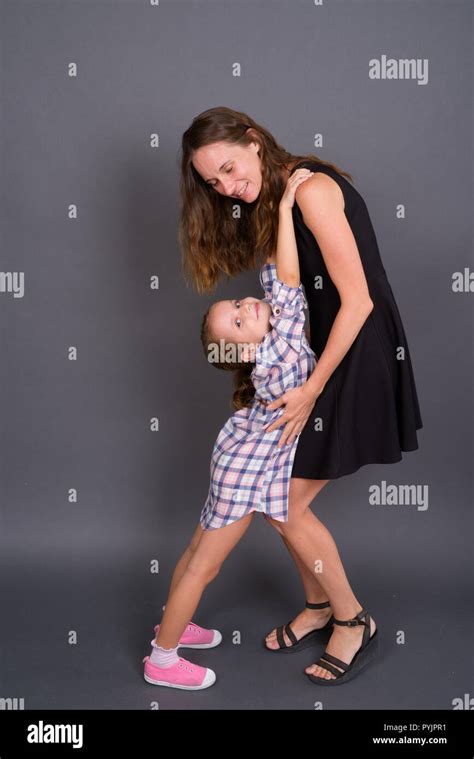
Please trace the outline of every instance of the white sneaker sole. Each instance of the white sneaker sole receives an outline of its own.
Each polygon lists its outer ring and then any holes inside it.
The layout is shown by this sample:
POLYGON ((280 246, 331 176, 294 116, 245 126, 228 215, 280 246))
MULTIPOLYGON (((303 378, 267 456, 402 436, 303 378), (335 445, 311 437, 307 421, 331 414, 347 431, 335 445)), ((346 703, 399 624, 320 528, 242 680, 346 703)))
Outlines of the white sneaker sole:
POLYGON ((190 685, 182 685, 171 683, 170 682, 157 680, 150 677, 144 672, 144 679, 149 683, 155 685, 159 685, 178 689, 191 690, 198 690, 205 689, 211 686, 215 683, 216 679, 216 675, 214 671, 208 668, 203 681, 201 685, 192 686, 190 685))

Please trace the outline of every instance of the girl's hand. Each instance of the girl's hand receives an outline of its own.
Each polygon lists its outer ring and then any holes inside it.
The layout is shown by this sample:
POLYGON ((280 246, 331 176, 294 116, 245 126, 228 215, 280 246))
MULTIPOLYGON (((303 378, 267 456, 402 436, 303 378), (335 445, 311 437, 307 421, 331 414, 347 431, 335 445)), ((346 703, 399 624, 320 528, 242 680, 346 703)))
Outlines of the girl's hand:
POLYGON ((286 425, 281 435, 277 447, 280 448, 286 443, 291 444, 297 435, 302 431, 313 408, 316 400, 320 393, 315 394, 306 381, 303 385, 290 389, 279 398, 266 405, 267 409, 273 410, 283 405, 287 406, 284 413, 264 431, 270 432, 284 424, 286 425))
POLYGON ((289 178, 286 187, 279 204, 279 208, 292 208, 294 204, 296 188, 315 173, 306 168, 302 168, 295 171, 289 178))

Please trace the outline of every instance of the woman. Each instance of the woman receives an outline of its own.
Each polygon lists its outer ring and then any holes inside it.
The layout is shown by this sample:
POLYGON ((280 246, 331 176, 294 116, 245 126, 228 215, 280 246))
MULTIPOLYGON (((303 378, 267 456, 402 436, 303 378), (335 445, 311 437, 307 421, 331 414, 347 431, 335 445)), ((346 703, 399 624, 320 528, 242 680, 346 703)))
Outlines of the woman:
POLYGON ((401 318, 382 263, 369 215, 362 197, 348 180, 351 176, 337 167, 312 155, 293 155, 280 146, 268 131, 244 114, 225 107, 212 108, 197 116, 182 137, 180 238, 185 275, 200 293, 212 291, 221 275, 232 276, 255 267, 273 254, 276 244, 278 204, 289 176, 298 166, 310 169, 315 174, 297 189, 293 213, 301 275, 309 310, 310 343, 318 360, 313 373, 302 386, 289 390, 269 406, 270 410, 285 405, 285 412, 267 431, 282 425, 281 446, 299 436, 290 485, 288 522, 284 524, 268 518, 283 539, 300 572, 307 600, 305 609, 288 624, 275 629, 264 639, 267 650, 289 653, 310 644, 334 622, 324 655, 305 670, 312 681, 325 686, 345 683, 371 659, 376 623, 353 594, 332 535, 308 507, 329 481, 351 473, 367 464, 400 462, 401 452, 418 449, 416 431, 422 424, 410 356, 401 318))

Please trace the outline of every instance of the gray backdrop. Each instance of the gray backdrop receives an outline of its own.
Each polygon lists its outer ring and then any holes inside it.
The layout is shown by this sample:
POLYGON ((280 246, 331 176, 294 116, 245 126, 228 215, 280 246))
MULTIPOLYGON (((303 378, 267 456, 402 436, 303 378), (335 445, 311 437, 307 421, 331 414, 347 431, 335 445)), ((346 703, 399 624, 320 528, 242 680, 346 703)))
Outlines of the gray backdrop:
POLYGON ((472 268, 472 93, 471 2, 453 2, 228 2, 19 0, 2 3, 2 315, 1 708, 256 709, 468 709, 472 685, 470 580, 472 529, 472 292, 453 292, 453 273, 472 268), (154 687, 143 681, 143 666, 175 564, 195 528, 207 493, 211 450, 218 431, 230 413, 231 379, 206 364, 199 342, 200 320, 210 302, 223 297, 262 296, 256 271, 222 284, 212 296, 199 296, 183 283, 177 238, 180 139, 196 114, 217 104, 244 110, 294 153, 313 152, 351 172, 369 208, 386 270, 403 319, 412 357, 424 426, 418 434, 420 447, 397 464, 367 466, 326 486, 311 508, 333 533, 356 596, 377 620, 382 645, 380 660, 350 684, 327 692, 311 684, 302 671, 322 653, 322 648, 279 657, 263 651, 260 639, 276 625, 289 621, 302 607, 305 595, 295 568, 279 537, 259 516, 206 592, 194 620, 222 631, 224 643, 212 651, 181 650, 181 654, 218 672, 215 686, 198 694, 154 687), (416 78, 370 79, 369 60, 383 56, 429 62, 427 83, 419 84, 416 78), (382 484, 413 485, 429 493, 428 506, 369 504, 369 487, 382 484), (24 292, 15 297, 10 274, 24 272, 24 292), (152 276, 159 276, 159 290, 149 289, 152 276), (231 642, 234 631, 242 633, 241 645, 231 642), (323 135, 323 147, 314 146, 314 134, 323 135), (77 63, 77 76, 69 76, 69 64, 77 63), (77 206, 77 218, 69 218, 70 205, 77 206), (232 75, 237 61, 242 75, 232 75))

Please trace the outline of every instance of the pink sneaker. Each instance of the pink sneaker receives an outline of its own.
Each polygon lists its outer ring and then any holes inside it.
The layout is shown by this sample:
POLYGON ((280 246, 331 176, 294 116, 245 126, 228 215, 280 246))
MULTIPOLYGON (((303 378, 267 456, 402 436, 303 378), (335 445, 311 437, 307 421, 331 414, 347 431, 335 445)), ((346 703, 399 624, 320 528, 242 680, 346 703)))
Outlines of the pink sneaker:
POLYGON ((150 661, 150 657, 146 656, 143 660, 145 664, 144 669, 144 678, 148 683, 170 687, 189 690, 196 690, 208 688, 216 682, 216 676, 213 670, 194 664, 181 657, 175 664, 167 668, 160 667, 150 661))
MULTIPOLYGON (((190 622, 184 631, 178 643, 178 647, 186 647, 198 649, 205 649, 215 647, 222 641, 222 635, 218 630, 210 629, 205 629, 194 623, 190 622)), ((159 623, 154 628, 156 635, 160 627, 159 623)))

